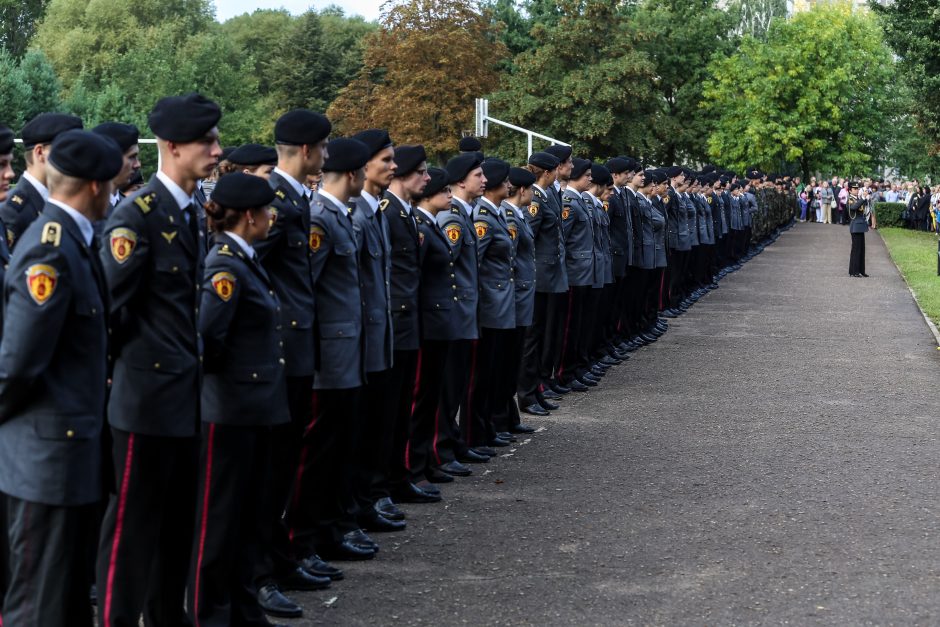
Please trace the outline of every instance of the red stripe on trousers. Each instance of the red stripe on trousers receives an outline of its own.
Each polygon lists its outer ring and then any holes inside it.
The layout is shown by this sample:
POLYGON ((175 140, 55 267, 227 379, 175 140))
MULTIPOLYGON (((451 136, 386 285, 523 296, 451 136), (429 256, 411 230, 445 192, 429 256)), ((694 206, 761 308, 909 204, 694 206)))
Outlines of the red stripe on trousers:
POLYGON ((207 523, 209 507, 212 465, 213 460, 215 423, 210 422, 207 447, 204 491, 202 504, 203 508, 200 525, 200 530, 194 588, 194 603, 193 614, 195 622, 195 627, 200 627, 199 616, 199 610, 201 575, 201 570, 204 553, 204 547, 207 528, 207 523))
POLYGON ((111 611, 113 596, 113 587, 115 575, 117 558, 123 531, 125 512, 133 460, 133 455, 135 440, 135 433, 130 433, 128 437, 128 443, 123 474, 119 496, 114 535, 112 545, 103 604, 104 627, 111 627, 111 611))
MULTIPOLYGON (((417 398, 420 390, 421 378, 420 374, 421 372, 422 352, 420 348, 419 349, 416 362, 415 383, 412 390, 412 399, 409 420, 409 426, 413 417, 417 398)), ((411 471, 410 462, 411 433, 409 433, 405 451, 404 465, 407 470, 411 471)))
MULTIPOLYGON (((301 454, 296 472, 293 494, 291 501, 291 508, 296 510, 299 504, 301 493, 301 485, 304 468, 309 449, 309 444, 304 444, 301 454)), ((314 427, 317 421, 318 399, 315 390, 311 397, 311 409, 312 417, 311 421, 304 431, 304 437, 308 436, 314 427)), ((292 526, 288 531, 289 540, 293 541, 295 530, 292 526)))
POLYGON ((572 315, 573 301, 573 288, 569 288, 569 299, 566 317, 565 329, 563 337, 562 352, 558 371, 556 374, 556 378, 561 377, 564 372, 564 366, 567 350, 569 335, 570 324, 572 315))

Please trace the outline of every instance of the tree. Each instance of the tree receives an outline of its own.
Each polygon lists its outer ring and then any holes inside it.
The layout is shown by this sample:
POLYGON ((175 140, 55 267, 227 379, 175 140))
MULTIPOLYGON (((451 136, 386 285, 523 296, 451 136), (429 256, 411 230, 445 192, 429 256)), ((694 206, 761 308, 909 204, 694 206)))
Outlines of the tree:
POLYGON ((0 49, 0 123, 10 127, 17 133, 26 120, 23 103, 28 101, 31 96, 31 89, 19 65, 13 55, 5 49, 0 49))
POLYGON ((43 16, 49 0, 0 0, 0 47, 6 50, 16 59, 22 57, 26 52, 37 25, 43 16))
POLYGON ((277 78, 272 70, 272 66, 281 55, 287 35, 293 35, 296 20, 287 10, 258 9, 253 12, 234 17, 221 24, 219 32, 237 47, 242 58, 251 58, 253 62, 253 75, 259 80, 259 87, 262 93, 270 93, 272 86, 272 80, 277 78))
POLYGON ((732 0, 728 6, 729 11, 738 21, 734 32, 738 35, 748 35, 759 40, 765 40, 773 19, 785 19, 787 15, 787 0, 732 0))
MULTIPOLYGON (((530 35, 532 21, 522 13, 515 0, 487 0, 483 6, 489 13, 494 21, 499 24, 500 39, 512 57, 532 48, 535 44, 535 40, 530 35)), ((512 67, 511 57, 503 61, 504 68, 508 70, 512 67)))
POLYGON ((725 165, 740 169, 752 166, 777 170, 796 162, 805 177, 815 171, 865 174, 884 159, 892 115, 897 105, 891 87, 893 61, 882 40, 881 32, 870 13, 853 11, 850 4, 817 7, 798 14, 788 21, 778 20, 771 24, 766 43, 746 36, 737 52, 714 62, 704 92, 706 113, 715 117, 715 130, 708 139, 709 155, 725 165))
POLYGON ((33 49, 27 52, 20 61, 20 69, 22 73, 22 78, 29 87, 29 96, 22 104, 23 116, 27 120, 40 113, 60 110, 62 105, 61 96, 62 86, 51 64, 42 51, 33 49))
POLYGON ((496 63, 507 54, 502 43, 491 41, 492 27, 490 17, 468 0, 407 0, 387 8, 381 22, 382 28, 366 38, 363 68, 352 82, 341 90, 337 98, 329 107, 328 114, 340 133, 350 133, 372 127, 388 128, 396 143, 423 143, 431 159, 441 162, 453 153, 462 131, 472 127, 474 98, 497 83, 496 63))

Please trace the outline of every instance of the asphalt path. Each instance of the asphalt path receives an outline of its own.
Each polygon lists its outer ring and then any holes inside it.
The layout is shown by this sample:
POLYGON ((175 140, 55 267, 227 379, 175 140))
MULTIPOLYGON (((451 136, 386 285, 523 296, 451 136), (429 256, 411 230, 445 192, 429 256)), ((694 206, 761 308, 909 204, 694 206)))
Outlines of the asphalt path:
POLYGON ((443 504, 407 506, 408 530, 394 534, 374 534, 382 549, 374 561, 341 564, 348 577, 325 592, 290 594, 305 606, 305 617, 291 625, 560 625, 937 624, 940 620, 940 442, 936 402, 940 351, 876 231, 867 235, 869 278, 850 278, 847 271, 850 241, 846 227, 800 223, 671 324, 665 336, 613 370, 593 392, 567 395, 559 412, 530 422, 541 429, 467 478, 445 486, 443 504))

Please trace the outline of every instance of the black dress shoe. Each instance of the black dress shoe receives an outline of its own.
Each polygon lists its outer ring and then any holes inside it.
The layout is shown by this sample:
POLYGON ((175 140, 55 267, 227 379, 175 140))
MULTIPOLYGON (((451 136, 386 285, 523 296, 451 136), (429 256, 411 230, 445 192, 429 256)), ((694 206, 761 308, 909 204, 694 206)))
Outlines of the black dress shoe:
POLYGON ((618 357, 615 357, 611 355, 607 355, 600 360, 600 364, 613 367, 611 366, 619 365, 623 360, 618 357))
POLYGON ((454 477, 450 474, 444 472, 437 468, 431 468, 426 471, 425 475, 430 482, 435 483, 449 483, 454 481, 454 477))
POLYGON ((496 451, 492 448, 485 446, 481 445, 472 448, 471 450, 481 455, 484 455, 491 458, 497 456, 496 451))
POLYGON ((540 391, 539 394, 542 399, 553 400, 561 400, 563 395, 556 392, 550 388, 546 388, 540 391))
POLYGON ((345 574, 339 569, 322 560, 318 555, 314 554, 302 560, 301 561, 301 566, 305 571, 314 576, 327 577, 334 581, 342 580, 345 574))
POLYGON ((867 278, 869 277, 869 275, 863 272, 859 274, 861 275, 860 276, 867 278))
POLYGON ((582 375, 579 379, 582 383, 586 383, 586 381, 591 381, 595 383, 600 383, 601 377, 595 375, 590 371, 582 375))
POLYGON ((515 436, 507 431, 501 431, 497 433, 497 437, 512 443, 519 441, 515 436))
POLYGON ((510 446, 510 442, 498 437, 490 439, 486 444, 491 447, 506 447, 510 446))
POLYGON ((583 378, 578 379, 579 382, 589 388, 591 387, 595 387, 599 384, 596 379, 589 379, 587 374, 582 377, 583 378))
POLYGON ((478 453, 472 449, 468 449, 466 452, 457 456, 457 461, 464 463, 488 463, 490 456, 478 453))
POLYGON ((589 369, 589 374, 591 374, 598 378, 601 378, 606 375, 606 369, 598 366, 592 366, 590 370, 589 369))
POLYGON ((452 461, 438 467, 439 470, 450 475, 462 477, 469 476, 472 474, 472 469, 458 461, 452 461))
POLYGON ((564 395, 571 392, 570 386, 566 386, 561 384, 556 381, 551 381, 547 387, 559 394, 564 395))
POLYGON ((406 522, 402 520, 393 520, 385 517, 377 512, 373 512, 373 515, 359 519, 363 529, 373 532, 392 532, 404 530, 407 526, 406 522))
POLYGON ((523 412, 531 415, 540 416, 548 416, 549 412, 543 408, 540 404, 535 403, 522 409, 523 412))
POLYGON ((320 555, 328 560, 341 561, 356 561, 373 559, 376 553, 375 551, 363 548, 344 540, 345 541, 318 547, 320 555))
POLYGON ((407 483, 396 492, 396 498, 399 502, 410 503, 433 503, 438 502, 442 499, 439 494, 436 495, 426 492, 416 485, 411 483, 407 483))
POLYGON ((344 540, 354 546, 375 552, 379 552, 379 545, 372 540, 362 529, 356 529, 346 533, 344 536, 344 540))
MULTIPOLYGON (((538 399, 538 405, 543 409, 549 411, 557 410, 560 406, 555 403, 553 403, 546 399, 538 399)), ((511 433, 513 431, 510 429, 511 433)))
POLYGON ((257 593, 257 601, 262 610, 267 614, 278 617, 289 618, 297 618, 303 616, 303 609, 297 604, 283 595, 275 584, 269 584, 260 587, 257 593))
POLYGON ((576 379, 569 384, 571 390, 577 392, 586 392, 590 388, 576 379))
POLYGON ((415 486, 430 495, 440 497, 441 495, 441 491, 438 487, 427 480, 422 480, 414 484, 415 486))
POLYGON ((374 508, 377 513, 389 520, 400 521, 405 520, 405 513, 397 507, 390 497, 384 497, 375 502, 374 508))
POLYGON ((518 434, 530 434, 535 432, 536 428, 529 425, 524 424, 521 424, 510 427, 510 432, 518 434))
POLYGON ((329 587, 331 581, 330 577, 313 575, 309 573, 302 567, 298 566, 292 574, 278 580, 278 589, 285 591, 307 591, 322 590, 329 587))

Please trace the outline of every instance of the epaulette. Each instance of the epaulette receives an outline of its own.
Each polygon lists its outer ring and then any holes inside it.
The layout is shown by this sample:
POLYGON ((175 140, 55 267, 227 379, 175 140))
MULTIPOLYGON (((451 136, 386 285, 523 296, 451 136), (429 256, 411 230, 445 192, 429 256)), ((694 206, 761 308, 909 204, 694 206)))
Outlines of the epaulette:
POLYGON ((41 233, 40 244, 50 244, 55 247, 60 246, 61 236, 61 230, 62 228, 60 223, 52 221, 45 224, 41 233))
POLYGON ((450 208, 450 212, 453 214, 458 214, 458 216, 461 212, 462 211, 458 208, 454 206, 451 206, 450 208))
POLYGON ((234 256, 234 255, 230 249, 228 244, 223 244, 217 252, 220 255, 230 256, 234 256))
POLYGON ((480 205, 482 206, 478 206, 478 210, 480 214, 485 215, 490 215, 490 211, 484 206, 480 205))
POLYGON ((284 191, 281 189, 276 189, 275 192, 276 197, 282 200, 286 200, 286 195, 284 191))
POLYGON ((24 198, 17 194, 14 194, 10 199, 9 203, 14 204, 20 206, 24 203, 24 198))
POLYGON ((534 193, 538 198, 543 199, 546 197, 537 189, 533 191, 535 192, 534 193))
POLYGON ((378 205, 379 210, 384 212, 390 203, 389 199, 385 198, 380 201, 378 205))
POLYGON ((144 195, 139 196, 134 200, 134 204, 137 205, 141 212, 146 215, 151 211, 150 203, 156 198, 156 193, 152 193, 144 195))

